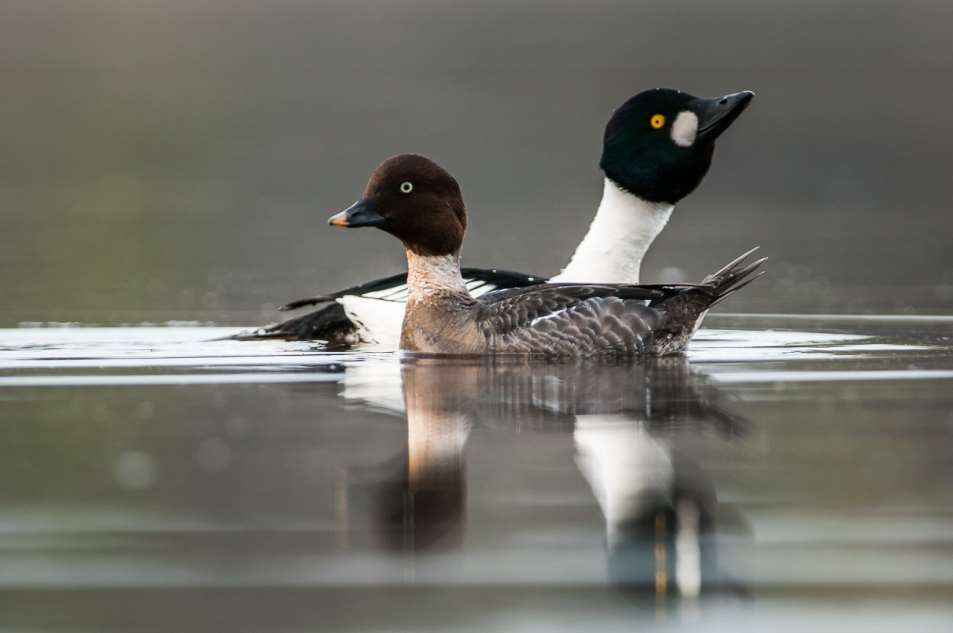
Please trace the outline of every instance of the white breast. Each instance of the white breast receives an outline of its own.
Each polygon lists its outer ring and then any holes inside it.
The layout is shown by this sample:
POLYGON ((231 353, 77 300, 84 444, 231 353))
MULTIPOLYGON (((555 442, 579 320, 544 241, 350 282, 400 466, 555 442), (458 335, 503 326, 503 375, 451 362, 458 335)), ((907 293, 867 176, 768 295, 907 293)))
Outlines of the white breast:
POLYGON ((365 297, 354 295, 348 295, 337 300, 343 307, 348 317, 357 327, 357 332, 363 342, 374 343, 393 348, 398 347, 405 307, 405 303, 365 297))

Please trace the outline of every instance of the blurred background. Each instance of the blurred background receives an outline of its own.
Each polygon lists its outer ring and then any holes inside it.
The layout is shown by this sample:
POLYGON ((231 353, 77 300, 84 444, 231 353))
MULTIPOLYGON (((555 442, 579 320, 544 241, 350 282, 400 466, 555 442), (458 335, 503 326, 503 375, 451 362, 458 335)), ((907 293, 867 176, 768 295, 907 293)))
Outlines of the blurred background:
POLYGON ((817 313, 953 313, 952 194, 953 4, 945 0, 897 2, 591 2, 283 1, 6 0, 0 6, 0 326, 46 321, 112 324, 189 319, 247 325, 276 318, 272 305, 403 270, 403 253, 380 232, 332 232, 325 218, 358 197, 372 168, 396 152, 423 152, 449 168, 461 181, 472 217, 464 264, 503 267, 545 275, 558 272, 584 233, 598 202, 603 179, 597 165, 603 128, 613 109, 637 91, 662 85, 708 96, 752 88, 758 95, 752 107, 720 141, 714 165, 702 186, 681 205, 645 263, 644 280, 695 280, 756 243, 772 258, 771 275, 724 307, 730 311, 817 313))

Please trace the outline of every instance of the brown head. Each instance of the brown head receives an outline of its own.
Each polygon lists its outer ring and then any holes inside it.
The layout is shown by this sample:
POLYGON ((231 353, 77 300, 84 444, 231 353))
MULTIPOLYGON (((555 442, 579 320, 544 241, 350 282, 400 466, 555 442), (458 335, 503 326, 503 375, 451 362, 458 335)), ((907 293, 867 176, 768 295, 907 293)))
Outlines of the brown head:
POLYGON ((407 249, 419 255, 444 255, 455 254, 460 250, 467 222, 466 213, 459 185, 452 175, 428 158, 412 154, 404 154, 388 159, 375 169, 371 176, 361 199, 348 208, 329 219, 329 225, 352 228, 370 226, 386 231, 401 240, 407 249))

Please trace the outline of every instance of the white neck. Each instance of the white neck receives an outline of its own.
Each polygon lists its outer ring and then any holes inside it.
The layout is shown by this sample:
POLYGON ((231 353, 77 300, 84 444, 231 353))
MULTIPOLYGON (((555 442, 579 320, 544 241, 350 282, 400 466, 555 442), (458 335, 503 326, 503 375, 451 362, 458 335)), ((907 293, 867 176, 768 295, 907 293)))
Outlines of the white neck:
POLYGON ((461 274, 459 264, 459 254, 436 256, 425 256, 416 254, 406 250, 408 265, 408 286, 410 298, 422 298, 437 293, 468 293, 467 289, 461 274))
POLYGON ((671 204, 649 202, 623 190, 611 180, 606 178, 601 202, 587 234, 576 250, 571 260, 561 273, 549 280, 553 282, 638 283, 642 259, 649 247, 665 226, 674 208, 671 204))

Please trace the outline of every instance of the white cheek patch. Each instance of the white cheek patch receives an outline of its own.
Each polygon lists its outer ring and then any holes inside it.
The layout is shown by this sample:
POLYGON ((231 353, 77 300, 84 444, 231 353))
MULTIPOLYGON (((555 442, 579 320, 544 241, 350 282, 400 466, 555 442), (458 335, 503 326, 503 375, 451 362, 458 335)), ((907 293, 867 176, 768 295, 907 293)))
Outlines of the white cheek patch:
POLYGON ((688 147, 694 144, 697 135, 698 125, 698 118, 692 111, 682 111, 677 116, 671 127, 671 137, 673 142, 677 145, 683 147, 688 147))

